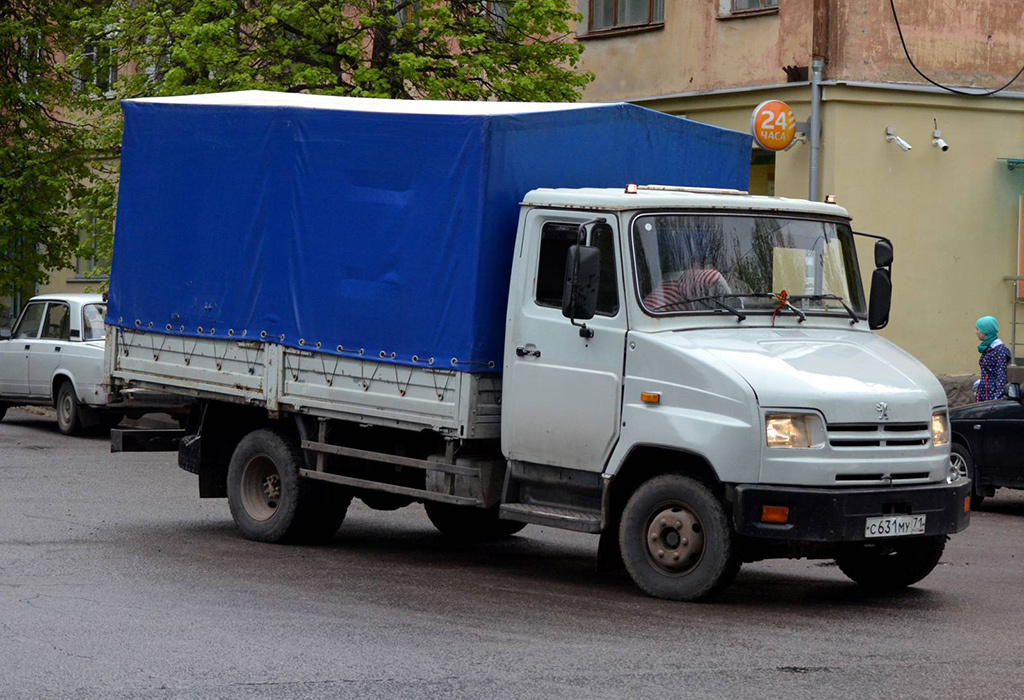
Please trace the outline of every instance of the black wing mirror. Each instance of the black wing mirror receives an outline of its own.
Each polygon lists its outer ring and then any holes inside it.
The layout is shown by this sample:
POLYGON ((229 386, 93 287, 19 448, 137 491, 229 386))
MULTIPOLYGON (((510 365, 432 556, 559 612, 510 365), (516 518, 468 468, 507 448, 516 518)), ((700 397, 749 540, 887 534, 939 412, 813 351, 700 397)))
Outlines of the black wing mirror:
POLYGON ((563 289, 562 306, 563 315, 572 320, 589 320, 595 315, 597 303, 600 274, 600 252, 596 247, 578 244, 570 246, 566 260, 565 280, 563 289))
POLYGON ((1009 383, 1006 387, 1004 393, 1005 398, 1015 401, 1020 402, 1021 398, 1021 387, 1019 383, 1009 383))
POLYGON ((893 247, 891 241, 884 238, 871 236, 876 239, 874 249, 875 269, 872 274, 868 314, 869 328, 873 330, 883 329, 888 325, 891 307, 892 292, 891 271, 893 260, 893 247))
POLYGON ((891 268, 893 261, 893 249, 891 241, 884 239, 878 239, 874 247, 875 268, 891 268))

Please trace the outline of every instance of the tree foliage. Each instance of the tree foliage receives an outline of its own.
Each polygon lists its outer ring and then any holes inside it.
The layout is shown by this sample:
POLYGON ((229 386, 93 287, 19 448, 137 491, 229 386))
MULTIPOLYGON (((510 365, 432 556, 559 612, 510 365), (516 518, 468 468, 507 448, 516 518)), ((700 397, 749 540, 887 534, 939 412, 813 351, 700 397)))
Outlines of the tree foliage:
POLYGON ((82 124, 74 107, 78 99, 69 69, 62 60, 62 53, 71 50, 77 43, 74 27, 75 12, 72 3, 43 0, 8 0, 0 3, 0 296, 14 295, 48 279, 48 271, 67 266, 77 245, 76 224, 67 204, 81 194, 90 176, 88 163, 95 153, 92 141, 93 131, 82 124))

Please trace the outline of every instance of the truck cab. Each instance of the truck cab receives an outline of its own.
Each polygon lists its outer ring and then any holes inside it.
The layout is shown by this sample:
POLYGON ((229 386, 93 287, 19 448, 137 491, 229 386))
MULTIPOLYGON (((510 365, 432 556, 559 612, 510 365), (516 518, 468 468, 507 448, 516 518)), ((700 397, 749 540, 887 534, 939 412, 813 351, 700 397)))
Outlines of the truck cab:
POLYGON ((874 586, 906 585, 924 577, 939 560, 946 535, 967 526, 969 488, 951 469, 946 397, 939 382, 921 363, 871 330, 888 322, 890 243, 877 241, 873 315, 870 320, 849 213, 833 204, 752 196, 734 191, 631 186, 624 189, 534 190, 524 198, 513 261, 504 360, 500 447, 511 468, 505 518, 568 523, 604 533, 608 549, 618 549, 638 585, 657 596, 689 599, 711 593, 735 573, 739 561, 784 555, 833 557, 852 578, 874 586))

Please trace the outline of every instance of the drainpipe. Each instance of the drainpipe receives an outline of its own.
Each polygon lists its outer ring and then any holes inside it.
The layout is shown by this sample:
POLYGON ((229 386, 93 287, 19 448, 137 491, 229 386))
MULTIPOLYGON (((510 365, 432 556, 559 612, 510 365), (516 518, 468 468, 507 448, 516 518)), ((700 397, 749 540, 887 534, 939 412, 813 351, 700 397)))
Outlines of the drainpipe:
POLYGON ((824 64, 824 58, 816 57, 811 60, 811 113, 809 127, 810 160, 809 173, 809 200, 814 201, 819 200, 819 163, 821 143, 821 107, 822 89, 820 83, 822 79, 824 64))
POLYGON ((811 114, 809 126, 810 161, 809 170, 809 200, 819 201, 819 171, 821 140, 821 111, 822 93, 821 82, 829 47, 829 25, 831 0, 813 0, 811 23, 812 36, 811 67, 811 114))

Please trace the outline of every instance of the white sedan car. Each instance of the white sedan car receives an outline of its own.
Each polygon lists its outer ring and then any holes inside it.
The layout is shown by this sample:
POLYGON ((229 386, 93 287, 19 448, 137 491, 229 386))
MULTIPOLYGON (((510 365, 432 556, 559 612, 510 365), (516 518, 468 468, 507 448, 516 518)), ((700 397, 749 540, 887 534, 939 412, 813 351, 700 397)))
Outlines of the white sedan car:
POLYGON ((121 421, 128 407, 135 413, 143 413, 147 410, 169 410, 163 407, 148 407, 141 405, 112 404, 103 386, 106 305, 100 294, 37 295, 26 304, 9 340, 0 341, 0 420, 9 406, 21 405, 51 405, 55 407, 60 432, 70 435, 99 424, 112 426, 121 421))

